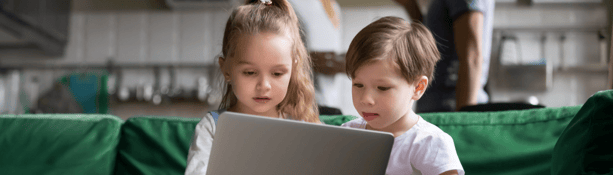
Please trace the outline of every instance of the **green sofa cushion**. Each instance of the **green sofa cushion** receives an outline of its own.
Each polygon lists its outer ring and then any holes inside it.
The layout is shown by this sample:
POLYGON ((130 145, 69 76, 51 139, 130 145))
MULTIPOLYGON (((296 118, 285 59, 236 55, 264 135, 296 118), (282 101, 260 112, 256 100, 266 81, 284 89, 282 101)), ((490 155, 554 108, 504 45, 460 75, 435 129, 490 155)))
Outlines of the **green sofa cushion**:
POLYGON ((120 127, 123 121, 117 117, 108 115, 88 114, 38 114, 34 115, 0 115, 0 174, 31 175, 45 174, 50 175, 81 174, 104 175, 112 175, 115 164, 116 149, 119 139, 120 127))
POLYGON ((187 156, 192 137, 197 123, 202 119, 198 118, 164 117, 145 116, 129 118, 122 126, 121 141, 120 141, 117 161, 116 174, 184 174, 185 168, 187 164, 187 156))
POLYGON ((599 92, 590 97, 563 132, 555 146, 552 161, 551 173, 555 175, 562 174, 613 174, 613 90, 609 90, 599 92))
POLYGON ((497 112, 465 112, 443 113, 428 113, 420 114, 424 119, 436 125, 451 136, 455 142, 455 147, 466 174, 477 175, 541 175, 550 173, 551 159, 552 152, 558 138, 562 132, 581 106, 574 106, 570 107, 546 108, 497 112))
POLYGON ((326 124, 331 125, 339 126, 342 125, 342 124, 357 118, 356 116, 346 115, 320 115, 320 121, 321 121, 326 124))
MULTIPOLYGON (((187 154, 196 125, 202 119, 198 118, 188 118, 157 116, 139 116, 130 118, 123 124, 118 154, 116 170, 116 174, 183 174, 187 164, 187 154)), ((327 124, 334 125, 340 125, 357 117, 346 115, 339 115, 337 116, 320 116, 321 121, 327 124)))

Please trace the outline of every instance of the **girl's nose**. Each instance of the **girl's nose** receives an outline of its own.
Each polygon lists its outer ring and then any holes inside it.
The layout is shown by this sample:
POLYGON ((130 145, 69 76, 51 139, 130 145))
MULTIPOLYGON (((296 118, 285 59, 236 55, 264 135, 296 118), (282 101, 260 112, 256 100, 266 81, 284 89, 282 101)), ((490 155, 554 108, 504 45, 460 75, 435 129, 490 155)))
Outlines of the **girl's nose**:
POLYGON ((271 89, 271 86, 270 81, 268 77, 263 75, 264 76, 261 76, 256 86, 256 89, 260 91, 267 91, 271 89))

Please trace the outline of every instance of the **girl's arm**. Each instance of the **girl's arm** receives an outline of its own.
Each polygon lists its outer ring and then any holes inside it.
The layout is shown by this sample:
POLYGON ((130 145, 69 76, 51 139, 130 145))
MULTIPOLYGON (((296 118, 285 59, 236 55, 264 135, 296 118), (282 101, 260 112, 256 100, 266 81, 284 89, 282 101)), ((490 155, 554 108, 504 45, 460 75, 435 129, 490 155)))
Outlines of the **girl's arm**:
POLYGON ((188 154, 187 165, 185 175, 200 174, 206 174, 210 153, 216 128, 214 119, 209 112, 197 125, 195 131, 189 150, 188 154))

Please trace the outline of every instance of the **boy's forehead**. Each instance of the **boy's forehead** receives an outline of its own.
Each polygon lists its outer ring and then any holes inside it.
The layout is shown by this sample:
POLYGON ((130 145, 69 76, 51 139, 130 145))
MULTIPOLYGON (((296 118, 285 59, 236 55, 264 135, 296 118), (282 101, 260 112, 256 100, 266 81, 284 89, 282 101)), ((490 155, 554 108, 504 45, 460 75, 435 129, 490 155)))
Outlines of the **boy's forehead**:
POLYGON ((358 76, 360 75, 366 77, 366 76, 371 77, 375 75, 382 76, 388 75, 393 76, 402 76, 400 70, 401 72, 401 70, 398 64, 392 59, 388 58, 383 58, 385 59, 372 59, 365 62, 356 69, 354 78, 359 78, 358 76))
POLYGON ((374 66, 379 67, 383 69, 399 71, 397 72, 400 73, 400 67, 396 61, 394 59, 386 57, 378 57, 380 58, 375 58, 364 61, 362 64, 357 67, 356 72, 356 73, 366 67, 370 67, 374 66))

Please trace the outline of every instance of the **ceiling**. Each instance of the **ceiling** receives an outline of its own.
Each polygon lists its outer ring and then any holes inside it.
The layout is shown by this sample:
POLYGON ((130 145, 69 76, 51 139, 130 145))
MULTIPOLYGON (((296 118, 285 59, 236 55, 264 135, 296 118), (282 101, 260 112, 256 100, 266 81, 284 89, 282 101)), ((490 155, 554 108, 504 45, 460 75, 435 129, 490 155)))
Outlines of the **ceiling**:
POLYGON ((397 4, 392 0, 336 0, 339 5, 343 7, 349 7, 368 6, 393 6, 397 4))
MULTIPOLYGON (((168 8, 163 0, 73 0, 72 3, 72 11, 96 11, 119 10, 168 10, 168 8)), ((340 6, 345 7, 372 6, 393 6, 397 4, 392 0, 336 0, 340 6)))

